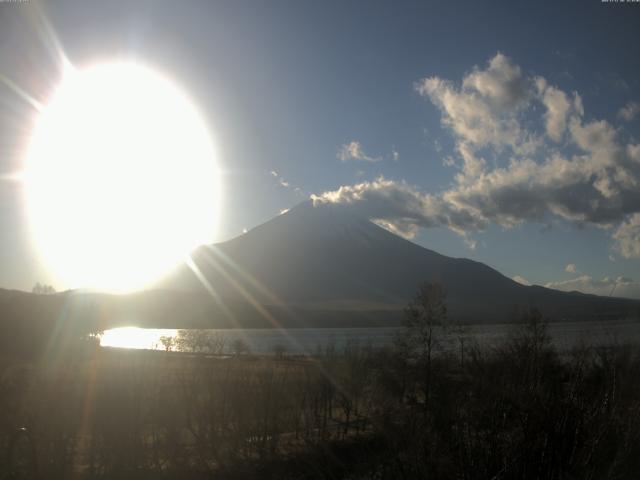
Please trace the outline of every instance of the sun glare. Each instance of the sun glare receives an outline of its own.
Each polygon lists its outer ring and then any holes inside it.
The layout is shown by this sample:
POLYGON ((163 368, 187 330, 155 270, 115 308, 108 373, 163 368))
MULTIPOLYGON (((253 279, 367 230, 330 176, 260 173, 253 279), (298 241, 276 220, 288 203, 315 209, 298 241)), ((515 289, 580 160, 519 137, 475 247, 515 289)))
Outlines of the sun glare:
POLYGON ((111 347, 137 349, 162 349, 161 339, 163 336, 170 337, 175 337, 177 334, 177 330, 169 329, 147 329, 135 327, 122 327, 111 329, 104 332, 100 338, 100 345, 106 347, 111 347))
POLYGON ((219 186, 215 150, 204 121, 188 99, 177 87, 157 73, 143 66, 127 63, 111 63, 79 70, 69 69, 50 101, 40 115, 32 136, 25 167, 26 201, 33 237, 38 250, 54 275, 68 287, 126 291, 144 287, 182 260, 197 245, 213 242, 218 218, 219 186))

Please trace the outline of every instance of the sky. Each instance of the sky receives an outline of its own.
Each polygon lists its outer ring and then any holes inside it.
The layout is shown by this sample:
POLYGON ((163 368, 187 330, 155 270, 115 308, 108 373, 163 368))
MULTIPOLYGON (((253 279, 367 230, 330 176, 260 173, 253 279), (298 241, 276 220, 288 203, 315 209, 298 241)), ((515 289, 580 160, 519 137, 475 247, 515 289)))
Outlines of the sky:
POLYGON ((62 51, 74 67, 123 58, 141 62, 170 77, 192 100, 204 116, 217 145, 223 185, 222 204, 217 241, 228 240, 311 197, 316 204, 337 203, 368 216, 387 228, 441 254, 482 261, 517 281, 563 289, 640 298, 640 3, 603 3, 599 0, 536 2, 229 1, 185 2, 156 0, 139 2, 0 2, 0 287, 29 289, 37 282, 52 283, 50 273, 40 264, 29 236, 21 183, 12 176, 23 167, 24 153, 37 113, 28 99, 45 104, 61 77, 56 52, 62 51))

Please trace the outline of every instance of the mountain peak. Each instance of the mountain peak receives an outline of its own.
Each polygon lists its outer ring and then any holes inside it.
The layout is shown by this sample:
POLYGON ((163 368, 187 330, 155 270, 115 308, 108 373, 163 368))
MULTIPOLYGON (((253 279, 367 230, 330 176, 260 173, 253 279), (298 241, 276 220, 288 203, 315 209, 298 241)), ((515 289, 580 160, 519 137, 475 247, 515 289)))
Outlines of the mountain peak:
POLYGON ((250 230, 241 236, 223 244, 229 244, 234 242, 245 243, 258 243, 263 244, 270 241, 279 242, 302 242, 322 248, 329 245, 356 239, 362 242, 366 238, 391 235, 399 239, 367 219, 350 211, 342 206, 333 204, 315 204, 309 200, 296 205, 286 212, 250 230))
POLYGON ((417 245, 386 230, 341 205, 329 204, 314 205, 311 201, 307 201, 230 241, 196 250, 192 257, 198 268, 199 280, 187 269, 164 282, 163 287, 185 290, 202 289, 203 279, 220 297, 238 299, 266 305, 286 305, 298 308, 327 309, 329 305, 363 309, 381 308, 398 313, 414 295, 420 285, 426 282, 439 282, 446 288, 450 316, 464 321, 487 322, 505 322, 511 320, 518 308, 539 307, 545 314, 563 318, 592 315, 600 307, 627 309, 631 303, 617 299, 603 299, 520 285, 488 266, 471 260, 447 257, 417 245))
POLYGON ((296 205, 281 216, 288 216, 288 218, 295 218, 296 221, 305 221, 302 219, 308 219, 309 221, 326 223, 355 224, 370 221, 365 217, 357 214, 342 205, 330 203, 319 203, 312 200, 307 200, 296 205))

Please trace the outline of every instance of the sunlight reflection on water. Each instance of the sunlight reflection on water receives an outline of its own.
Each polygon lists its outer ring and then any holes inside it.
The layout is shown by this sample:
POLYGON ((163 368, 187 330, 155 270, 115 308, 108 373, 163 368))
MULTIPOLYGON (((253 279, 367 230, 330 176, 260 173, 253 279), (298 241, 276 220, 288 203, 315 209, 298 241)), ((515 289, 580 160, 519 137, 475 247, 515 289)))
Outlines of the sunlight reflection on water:
POLYGON ((178 331, 174 329, 151 329, 135 327, 122 327, 104 331, 100 339, 100 345, 106 347, 112 347, 138 349, 156 349, 161 348, 160 338, 164 336, 174 337, 178 331))
MULTIPOLYGON (((271 354, 280 346, 288 353, 299 354, 312 354, 330 345, 340 351, 350 342, 354 342, 361 346, 383 347, 392 344, 399 329, 398 327, 379 327, 377 328, 304 328, 280 330, 276 329, 227 329, 209 330, 224 337, 225 351, 229 352, 235 340, 242 339, 248 346, 251 352, 259 354, 271 354)), ((640 323, 634 321, 622 320, 605 322, 567 322, 553 323, 549 325, 549 333, 554 344, 561 351, 567 351, 580 344, 593 345, 608 345, 624 343, 640 344, 640 323)), ((101 338, 101 346, 138 349, 164 349, 160 339, 162 336, 175 337, 179 331, 175 329, 149 329, 134 327, 123 327, 105 331, 101 338)), ((507 339, 518 329, 518 325, 495 324, 468 326, 464 335, 467 340, 467 345, 476 344, 483 347, 492 347, 497 346, 507 339)), ((443 335, 442 340, 445 348, 451 348, 458 342, 453 335, 443 335)), ((176 344, 174 350, 180 349, 176 344)))

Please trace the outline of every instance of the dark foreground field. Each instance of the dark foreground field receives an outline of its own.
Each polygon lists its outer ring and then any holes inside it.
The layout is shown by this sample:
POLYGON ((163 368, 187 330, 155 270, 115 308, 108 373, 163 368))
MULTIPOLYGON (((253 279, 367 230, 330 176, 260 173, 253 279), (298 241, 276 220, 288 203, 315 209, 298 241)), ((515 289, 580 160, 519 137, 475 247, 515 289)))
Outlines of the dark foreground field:
POLYGON ((351 344, 339 352, 330 348, 315 358, 233 356, 229 358, 173 353, 113 350, 96 348, 48 356, 39 361, 3 359, 0 373, 0 478, 84 479, 217 478, 320 478, 565 479, 636 478, 640 468, 640 349, 622 346, 582 348, 561 356, 551 347, 544 325, 534 314, 524 326, 514 326, 514 335, 498 349, 482 350, 461 343, 458 353, 440 353, 432 329, 410 330, 394 349, 378 350, 351 344))

